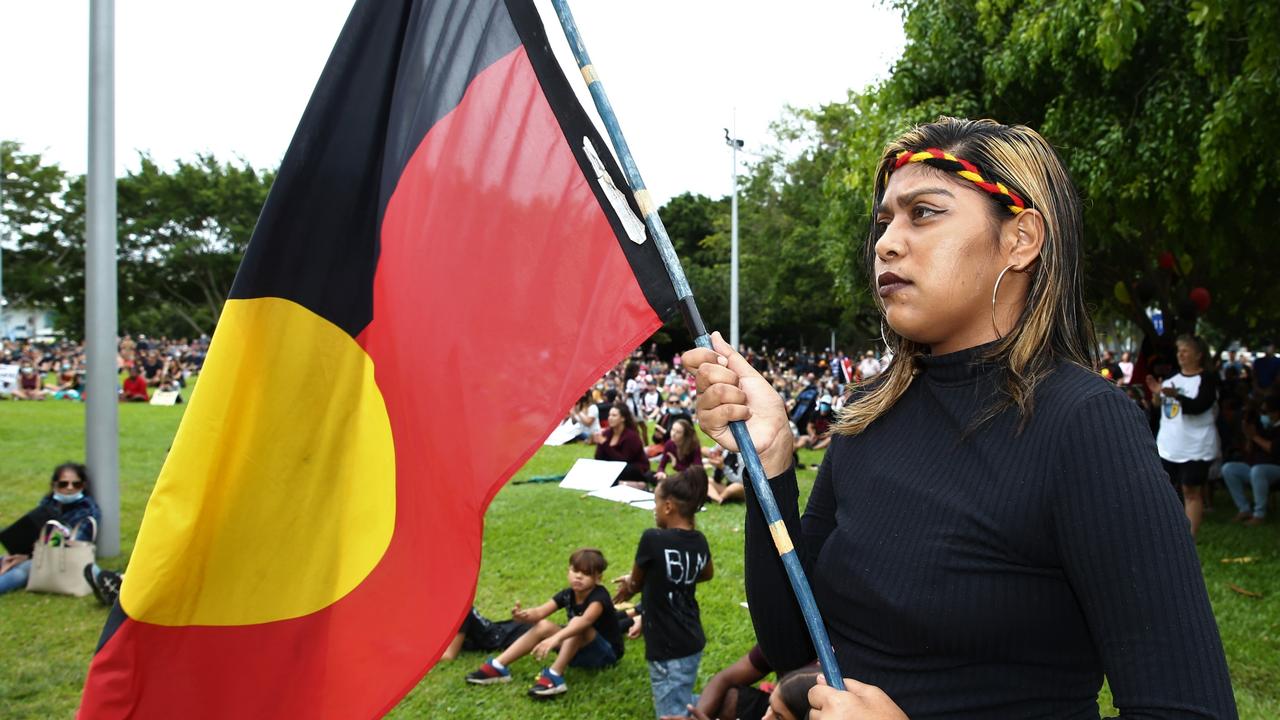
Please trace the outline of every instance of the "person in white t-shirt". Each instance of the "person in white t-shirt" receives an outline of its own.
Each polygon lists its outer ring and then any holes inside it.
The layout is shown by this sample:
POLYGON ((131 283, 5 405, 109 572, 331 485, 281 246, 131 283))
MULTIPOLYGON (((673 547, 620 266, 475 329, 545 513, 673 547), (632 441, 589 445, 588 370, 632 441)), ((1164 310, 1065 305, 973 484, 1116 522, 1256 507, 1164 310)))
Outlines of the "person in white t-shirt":
POLYGON ((599 409, 593 401, 592 393, 588 391, 580 399, 572 410, 570 415, 572 420, 577 424, 575 439, 580 440, 589 440, 591 436, 601 431, 599 419, 599 409))
POLYGON ((1219 453, 1219 438, 1215 422, 1218 379, 1217 373, 1205 365, 1213 361, 1203 340, 1194 335, 1182 335, 1177 340, 1177 358, 1181 372, 1161 382, 1149 376, 1146 383, 1155 403, 1158 398, 1162 411, 1157 439, 1158 452, 1172 481, 1181 491, 1192 535, 1196 536, 1203 513, 1202 487, 1207 483, 1210 466, 1219 453))
POLYGON ((862 381, 866 381, 878 375, 883 369, 880 361, 875 358, 874 351, 868 350, 865 354, 863 359, 859 363, 858 368, 862 381))

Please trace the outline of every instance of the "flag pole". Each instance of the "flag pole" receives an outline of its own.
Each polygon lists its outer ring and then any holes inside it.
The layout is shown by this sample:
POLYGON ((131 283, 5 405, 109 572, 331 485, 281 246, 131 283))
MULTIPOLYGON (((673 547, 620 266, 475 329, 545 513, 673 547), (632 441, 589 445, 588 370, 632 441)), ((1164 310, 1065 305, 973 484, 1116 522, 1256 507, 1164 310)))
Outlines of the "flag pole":
MULTIPOLYGON (((698 347, 711 349, 711 339, 699 315, 691 289, 650 194, 643 181, 602 84, 591 62, 566 0, 552 0, 552 4, 617 155, 648 229, 656 245, 672 283, 687 327, 698 347)), ((844 687, 841 674, 823 622, 810 587, 784 523, 745 422, 735 421, 729 424, 731 432, 738 445, 754 492, 760 505, 802 613, 828 685, 841 691, 844 687)))

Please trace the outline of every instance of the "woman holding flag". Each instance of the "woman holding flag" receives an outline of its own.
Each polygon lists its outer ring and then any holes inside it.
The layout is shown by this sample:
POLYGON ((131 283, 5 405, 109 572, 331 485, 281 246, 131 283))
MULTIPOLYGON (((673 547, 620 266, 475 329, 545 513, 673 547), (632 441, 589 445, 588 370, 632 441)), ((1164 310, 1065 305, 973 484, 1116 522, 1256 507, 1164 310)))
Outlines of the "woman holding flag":
MULTIPOLYGON (((833 428, 834 435, 801 519, 786 410, 771 386, 717 334, 713 348, 685 352, 684 363, 697 375, 699 424, 723 446, 737 450, 727 423, 745 419, 826 622, 847 687, 842 692, 821 684, 810 693, 813 718, 1095 717, 1104 671, 1122 717, 1236 717, 1225 659, 1190 534, 1141 413, 1121 392, 1092 372, 1096 344, 1082 294, 1080 201, 1060 158, 1041 136, 1027 127, 945 118, 904 134, 888 146, 876 172, 872 226, 863 251, 894 362, 874 380, 855 389, 833 428)), ((753 493, 749 491, 745 584, 758 639, 772 666, 785 673, 816 656, 772 542, 753 493)))

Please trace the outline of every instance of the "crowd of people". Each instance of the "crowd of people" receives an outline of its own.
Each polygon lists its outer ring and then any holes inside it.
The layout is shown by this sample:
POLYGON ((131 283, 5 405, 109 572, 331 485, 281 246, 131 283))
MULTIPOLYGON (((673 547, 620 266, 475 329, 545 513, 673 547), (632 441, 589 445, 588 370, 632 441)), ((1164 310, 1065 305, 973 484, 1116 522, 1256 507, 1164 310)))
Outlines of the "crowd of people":
MULTIPOLYGON (((175 339, 125 335, 120 339, 117 350, 117 371, 124 375, 117 388, 118 399, 123 402, 149 402, 156 391, 176 393, 175 402, 182 402, 181 393, 193 376, 201 370, 208 347, 208 337, 175 339)), ((83 343, 55 340, 18 340, 4 339, 0 344, 0 365, 17 367, 17 381, 8 394, 10 399, 26 401, 55 400, 81 401, 85 398, 86 355, 83 343)))
MULTIPOLYGON (((698 695, 693 694, 705 639, 696 596, 697 585, 714 577, 707 539, 695 527, 701 505, 745 500, 744 479, 738 454, 698 442, 695 378, 682 366, 680 355, 664 361, 652 350, 636 353, 600 378, 571 409, 565 421, 575 425, 574 440, 595 445, 596 458, 627 462, 618 481, 655 491, 655 526, 640 536, 632 569, 614 580, 615 592, 605 590, 608 562, 597 548, 579 548, 570 555, 565 590, 528 610, 517 604, 508 621, 494 623, 472 610, 446 657, 463 650, 496 651, 465 679, 480 686, 511 681, 510 665, 526 655, 548 662, 528 692, 534 698, 554 697, 569 690, 565 677, 571 668, 607 668, 624 656, 626 639, 644 638, 655 712, 658 718, 806 717, 806 693, 819 682, 812 663, 780 674, 778 683, 758 683, 772 671, 758 645, 713 676, 698 695), (566 622, 560 625, 550 619, 563 608, 566 622), (638 606, 628 602, 637 593, 645 599, 638 606)), ((1099 374, 1122 388, 1148 415, 1163 464, 1183 500, 1192 535, 1198 530, 1215 481, 1225 484, 1238 510, 1235 520, 1251 526, 1265 522, 1270 491, 1280 480, 1280 455, 1273 445, 1280 431, 1280 359, 1269 344, 1262 353, 1226 352, 1216 355, 1196 336, 1178 338, 1177 369, 1154 373, 1135 365, 1130 352, 1103 351, 1099 374)), ((783 398, 796 448, 823 449, 831 439, 830 428, 853 389, 888 371, 893 359, 871 351, 854 355, 743 349, 743 357, 783 398)), ((148 388, 182 387, 202 364, 208 341, 125 339, 121 339, 118 365, 128 376, 121 391, 122 400, 131 399, 130 381, 148 388)), ((55 376, 58 381, 20 399, 83 398, 84 347, 69 343, 40 344, 4 342, 0 362, 20 365, 24 375, 55 376)), ((68 463, 55 469, 49 492, 33 512, 67 519, 96 514, 84 467, 68 463)), ((30 558, 15 552, 0 565, 0 593, 22 587, 30 558)), ((85 569, 86 580, 105 603, 114 602, 121 576, 95 567, 85 569)))

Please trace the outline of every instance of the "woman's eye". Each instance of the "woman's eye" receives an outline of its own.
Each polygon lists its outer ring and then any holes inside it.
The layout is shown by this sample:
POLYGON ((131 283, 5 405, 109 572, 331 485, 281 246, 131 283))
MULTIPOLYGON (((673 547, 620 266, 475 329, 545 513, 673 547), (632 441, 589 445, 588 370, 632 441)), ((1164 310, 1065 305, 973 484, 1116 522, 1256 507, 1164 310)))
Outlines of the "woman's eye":
POLYGON ((933 215, 938 214, 938 210, 924 206, 918 206, 913 207, 912 212, 913 218, 918 219, 922 219, 933 215))

